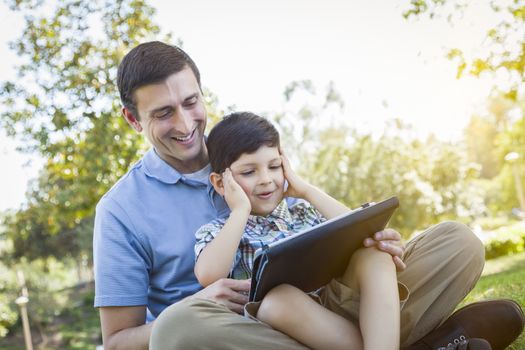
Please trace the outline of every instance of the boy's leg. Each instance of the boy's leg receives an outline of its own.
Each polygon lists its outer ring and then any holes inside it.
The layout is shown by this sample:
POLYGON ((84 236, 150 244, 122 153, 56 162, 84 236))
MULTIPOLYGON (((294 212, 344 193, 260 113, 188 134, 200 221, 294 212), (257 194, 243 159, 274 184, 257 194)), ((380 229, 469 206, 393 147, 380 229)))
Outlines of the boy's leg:
POLYGON ((248 348, 265 350, 281 349, 306 350, 304 346, 287 336, 262 323, 255 321, 232 312, 225 307, 211 301, 200 299, 186 299, 171 306, 164 310, 154 322, 150 342, 150 350, 164 350, 183 349, 187 350, 208 349, 222 349, 243 350, 248 348))
POLYGON ((356 251, 353 255, 349 265, 342 279, 347 282, 349 287, 360 295, 359 314, 359 324, 365 349, 399 349, 400 325, 400 305, 396 273, 396 269, 391 256, 374 248, 363 248, 356 251))
MULTIPOLYGON (((264 298, 257 312, 257 318, 313 349, 346 349, 358 350, 363 349, 362 338, 358 328, 350 321, 325 308, 316 302, 309 296, 299 289, 290 285, 283 284, 272 289, 264 298)), ((373 349, 385 349, 376 347, 373 349)))
MULTIPOLYGON (((358 320, 362 335, 365 349, 399 349, 399 306, 400 302, 395 267, 391 256, 374 248, 363 248, 355 251, 343 276, 332 280, 323 291, 322 299, 323 303, 327 308, 348 319, 358 320)), ((407 293, 403 293, 404 298, 407 293)))
MULTIPOLYGON (((401 327, 400 340, 402 347, 410 345, 433 330, 449 316, 459 303, 474 286, 482 272, 484 261, 484 249, 482 243, 467 226, 453 222, 445 222, 430 228, 407 243, 407 248, 403 258, 408 267, 404 271, 398 274, 398 281, 406 285, 410 294, 400 313, 401 319, 401 327)), ((343 279, 334 279, 327 287, 323 296, 325 305, 331 310, 347 318, 352 318, 356 319, 360 303, 358 295, 353 295, 354 291, 348 286, 349 282, 343 279)))
POLYGON ((445 222, 432 227, 409 241, 403 259, 407 266, 406 270, 398 274, 398 280, 406 285, 411 293, 401 312, 401 342, 404 346, 409 345, 427 334, 445 320, 474 286, 482 271, 484 263, 484 249, 482 243, 467 226, 453 222, 445 222))

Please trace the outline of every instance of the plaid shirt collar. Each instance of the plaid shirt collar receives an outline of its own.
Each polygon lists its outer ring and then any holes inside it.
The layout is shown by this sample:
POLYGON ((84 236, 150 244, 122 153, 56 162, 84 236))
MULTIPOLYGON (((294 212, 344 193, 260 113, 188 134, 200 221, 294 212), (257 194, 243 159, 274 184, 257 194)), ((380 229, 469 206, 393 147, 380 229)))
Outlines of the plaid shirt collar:
POLYGON ((277 224, 277 226, 285 225, 287 226, 293 223, 293 218, 289 210, 287 203, 284 198, 271 213, 266 216, 250 215, 247 222, 246 226, 250 228, 254 228, 263 224, 277 224))

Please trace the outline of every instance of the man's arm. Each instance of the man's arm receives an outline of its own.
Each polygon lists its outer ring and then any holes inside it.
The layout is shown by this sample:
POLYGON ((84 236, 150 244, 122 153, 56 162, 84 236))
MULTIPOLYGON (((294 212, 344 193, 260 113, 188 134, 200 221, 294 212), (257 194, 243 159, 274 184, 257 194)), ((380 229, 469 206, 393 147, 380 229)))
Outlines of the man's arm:
MULTIPOLYGON (((122 349, 137 350, 148 349, 152 326, 154 322, 145 324, 146 312, 146 306, 136 306, 132 307, 103 307, 99 308, 104 348, 106 350, 118 350, 122 349)), ((210 300, 227 307, 231 310, 237 313, 242 313, 243 307, 248 301, 247 293, 250 288, 250 280, 245 280, 221 279, 216 282, 187 298, 197 298, 210 300)), ((173 330, 173 336, 176 336, 176 330, 173 330)))
POLYGON ((129 307, 103 307, 99 308, 104 349, 109 350, 127 349, 132 350, 139 350, 148 349, 152 323, 145 324, 146 314, 146 306, 131 306, 129 307))

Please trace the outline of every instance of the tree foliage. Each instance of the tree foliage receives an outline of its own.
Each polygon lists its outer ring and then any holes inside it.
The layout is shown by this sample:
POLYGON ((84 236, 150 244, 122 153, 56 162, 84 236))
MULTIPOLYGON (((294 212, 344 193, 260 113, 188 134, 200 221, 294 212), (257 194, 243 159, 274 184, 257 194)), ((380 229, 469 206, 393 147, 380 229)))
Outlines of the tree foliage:
MULTIPOLYGON (((493 10, 500 15, 500 22, 488 31, 486 39, 489 50, 487 54, 481 55, 470 60, 466 60, 460 47, 450 49, 448 57, 458 61, 458 77, 466 72, 475 76, 485 73, 494 74, 499 71, 506 71, 508 78, 508 86, 505 93, 508 98, 515 100, 519 98, 520 89, 522 89, 525 77, 525 0, 487 0, 493 10)), ((445 16, 451 21, 468 6, 468 2, 457 0, 411 0, 409 8, 403 14, 405 18, 416 18, 427 16, 431 19, 437 16, 445 16)))
POLYGON ((458 219, 468 222, 485 211, 482 192, 471 181, 479 177, 479 168, 467 160, 466 148, 458 144, 448 143, 431 138, 423 142, 409 137, 408 127, 398 120, 392 120, 379 135, 372 135, 358 131, 341 121, 344 109, 338 98, 332 98, 338 95, 332 83, 325 90, 319 93, 310 81, 292 82, 285 90, 286 106, 285 111, 272 115, 282 128, 283 144, 302 175, 350 207, 356 207, 365 202, 377 201, 395 195, 399 197, 401 205, 391 223, 407 236, 416 230, 422 229, 441 220, 458 219))
MULTIPOLYGON (((24 33, 11 46, 20 59, 17 79, 0 85, 0 124, 9 135, 22 140, 25 152, 38 152, 47 162, 29 190, 25 206, 4 220, 6 234, 13 242, 13 259, 90 256, 92 222, 96 202, 142 153, 146 146, 120 116, 120 105, 115 84, 116 68, 124 53, 140 42, 159 37, 160 29, 152 20, 155 11, 142 0, 99 1, 89 2, 69 0, 46 2, 35 0, 9 0, 10 9, 25 13, 24 33)), ((509 197, 496 197, 507 204, 490 202, 491 208, 509 207, 512 182, 508 168, 501 160, 506 151, 525 152, 522 121, 509 120, 494 112, 491 120, 475 118, 466 132, 467 147, 430 139, 425 142, 411 139, 402 123, 394 121, 379 135, 362 134, 340 121, 344 111, 344 102, 332 82, 319 93, 309 80, 290 83, 285 89, 286 109, 271 115, 281 128, 284 144, 303 175, 352 207, 395 194, 401 198, 402 205, 393 223, 407 233, 443 219, 460 217, 467 221, 485 209, 480 188, 472 185, 481 171, 482 177, 496 179, 509 188, 509 197), (491 143, 478 142, 481 137, 491 143), (472 162, 482 164, 478 169, 472 162)), ((523 51, 501 55, 505 60, 490 56, 472 74, 504 68, 517 74, 522 71, 523 51)), ((462 4, 453 0, 412 1, 406 17, 434 14, 444 4, 462 4)), ((524 2, 516 1, 506 7, 494 8, 499 11, 510 11, 515 22, 523 21, 519 11, 524 2)), ((216 97, 207 92, 206 100, 213 124, 218 118, 216 97)), ((519 99, 508 98, 511 110, 520 104, 519 99)))
MULTIPOLYGON (((473 116, 465 131, 465 140, 467 144, 470 160, 480 163, 482 177, 493 181, 480 182, 485 192, 485 202, 494 214, 501 213, 510 213, 511 209, 520 207, 517 194, 519 181, 525 188, 525 115, 525 0, 494 0, 488 1, 493 11, 499 15, 500 22, 487 32, 486 39, 488 54, 466 61, 461 48, 452 48, 449 52, 448 57, 458 62, 458 77, 465 73, 475 76, 485 73, 495 76, 503 72, 507 78, 507 86, 496 86, 484 116, 473 116), (511 164, 504 161, 506 155, 512 152, 517 153, 519 157, 511 164)), ((461 13, 470 3, 457 0, 411 0, 410 6, 404 13, 405 18, 412 18, 445 16, 452 22, 455 13, 461 13)))
MULTIPOLYGON (((13 258, 37 259, 53 256, 58 258, 65 257, 91 256, 92 224, 95 206, 100 197, 122 176, 132 163, 140 157, 146 147, 142 138, 133 131, 120 116, 120 104, 116 87, 116 70, 124 54, 141 42, 158 39, 161 29, 152 21, 155 11, 142 0, 108 0, 88 1, 62 0, 50 1, 12 0, 7 2, 13 11, 21 11, 24 15, 25 26, 21 37, 10 44, 22 63, 17 66, 18 76, 16 80, 4 82, 0 87, 0 125, 10 136, 18 138, 22 143, 21 151, 38 153, 46 160, 43 169, 27 193, 27 202, 17 213, 7 216, 5 223, 6 236, 14 242, 13 258)), ((211 94, 205 98, 213 117, 216 98, 211 94)), ((161 39, 170 42, 169 34, 161 39)))

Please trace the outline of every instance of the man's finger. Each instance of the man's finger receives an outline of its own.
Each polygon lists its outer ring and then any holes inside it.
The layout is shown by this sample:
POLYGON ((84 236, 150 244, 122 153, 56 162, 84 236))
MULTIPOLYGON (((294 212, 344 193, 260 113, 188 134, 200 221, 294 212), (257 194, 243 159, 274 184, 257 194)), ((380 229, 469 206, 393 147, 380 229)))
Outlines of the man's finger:
POLYGON ((226 301, 226 302, 222 304, 232 311, 239 314, 243 314, 244 308, 244 304, 239 304, 232 302, 226 301))
POLYGON ((228 297, 228 300, 236 304, 245 305, 249 300, 248 295, 233 291, 232 292, 228 297))
POLYGON ((251 284, 251 279, 241 280, 232 279, 228 278, 223 280, 224 286, 230 288, 235 291, 245 292, 249 292, 251 284))

